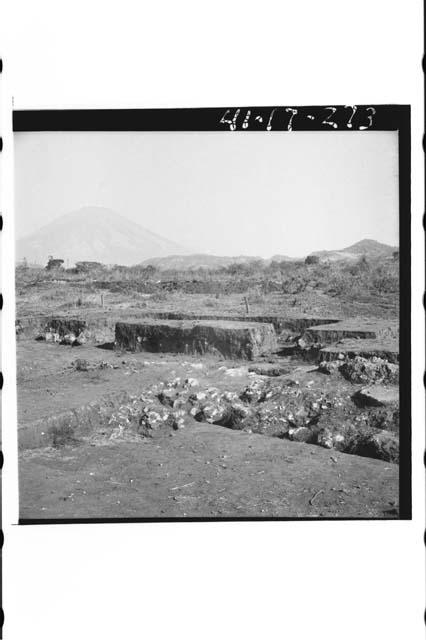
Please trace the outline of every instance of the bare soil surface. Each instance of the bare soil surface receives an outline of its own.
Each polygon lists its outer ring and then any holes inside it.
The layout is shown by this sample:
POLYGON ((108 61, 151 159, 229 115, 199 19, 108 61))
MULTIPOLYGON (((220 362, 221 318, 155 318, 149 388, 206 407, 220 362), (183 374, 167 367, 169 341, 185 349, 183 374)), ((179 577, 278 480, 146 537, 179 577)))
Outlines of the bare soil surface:
MULTIPOLYGON (((132 290, 127 296, 124 292, 104 291, 93 285, 94 293, 81 293, 81 289, 71 283, 51 282, 32 286, 22 290, 17 300, 17 318, 33 318, 41 315, 62 313, 74 315, 109 318, 112 311, 117 320, 125 320, 128 315, 144 313, 166 312, 203 314, 246 315, 245 294, 232 294, 216 297, 212 295, 179 292, 160 295, 140 294, 132 290), (103 308, 101 304, 101 295, 103 295, 103 308), (77 305, 76 300, 81 300, 81 304, 77 305)), ((399 300, 397 296, 387 294, 380 297, 366 295, 362 298, 350 296, 337 298, 317 290, 294 294, 271 293, 259 296, 249 302, 249 315, 287 314, 330 317, 337 318, 354 318, 375 319, 384 321, 397 319, 399 300)))
POLYGON ((199 424, 195 422, 174 434, 163 433, 137 443, 110 443, 103 446, 86 443, 79 446, 29 451, 22 454, 20 468, 21 519, 103 518, 266 517, 297 518, 302 517, 391 518, 397 516, 398 467, 393 464, 325 450, 318 447, 235 431, 214 425, 199 424))
MULTIPOLYGON (((20 456, 20 519, 102 518, 125 517, 148 518, 203 517, 364 517, 393 518, 398 516, 398 465, 316 446, 195 421, 189 417, 181 429, 161 428, 152 432, 151 437, 137 437, 131 432, 118 439, 101 426, 96 431, 65 446, 22 450, 20 456)), ((363 385, 355 385, 342 377, 320 373, 316 366, 288 358, 264 358, 254 363, 229 361, 174 354, 121 353, 88 345, 73 347, 22 340, 18 344, 18 392, 20 425, 30 429, 35 422, 99 399, 108 398, 122 390, 136 395, 165 380, 194 378, 199 389, 214 387, 222 391, 237 392, 254 381, 270 379, 249 371, 253 368, 279 368, 274 381, 291 381, 312 394, 330 393, 351 412, 357 411, 350 397, 363 385), (101 369, 77 370, 76 360, 101 369)), ((342 419, 338 412, 330 421, 342 419)))
POLYGON ((362 388, 383 384, 386 397, 397 398, 399 369, 398 334, 399 293, 398 264, 392 261, 362 262, 358 265, 294 265, 244 272, 154 273, 118 267, 81 274, 63 270, 51 273, 43 269, 17 269, 17 361, 20 497, 20 519, 109 518, 372 518, 398 518, 399 505, 399 409, 397 401, 376 408, 359 406, 362 388), (116 323, 137 321, 149 317, 188 314, 232 319, 277 315, 297 321, 282 328, 276 323, 278 347, 272 354, 250 360, 227 360, 216 354, 129 353, 112 350, 116 323), (47 331, 46 320, 55 316, 84 322, 86 343, 76 347, 34 340, 47 331), (319 328, 306 333, 308 318, 319 328), (339 326, 327 325, 327 319, 339 320, 339 326), (224 404, 231 412, 223 417, 224 404))

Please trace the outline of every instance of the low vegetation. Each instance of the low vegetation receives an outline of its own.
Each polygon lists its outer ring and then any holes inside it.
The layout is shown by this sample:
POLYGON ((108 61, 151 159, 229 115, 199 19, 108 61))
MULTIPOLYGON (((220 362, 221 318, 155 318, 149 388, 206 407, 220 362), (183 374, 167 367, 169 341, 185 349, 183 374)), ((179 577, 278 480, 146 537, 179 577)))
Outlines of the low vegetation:
POLYGON ((78 263, 73 269, 53 268, 34 268, 18 264, 16 271, 16 286, 18 292, 29 287, 57 282, 67 282, 70 286, 81 287, 87 291, 98 289, 155 294, 163 290, 183 290, 189 293, 221 294, 221 292, 238 293, 250 292, 251 300, 257 299, 261 300, 262 296, 273 291, 288 294, 297 294, 307 291, 320 290, 331 296, 352 296, 394 294, 399 292, 399 264, 398 260, 380 259, 368 259, 361 257, 357 262, 277 262, 273 261, 266 265, 259 261, 243 264, 234 264, 218 269, 209 269, 201 268, 189 271, 169 270, 158 270, 151 265, 127 267, 118 265, 106 266, 99 263, 78 263))

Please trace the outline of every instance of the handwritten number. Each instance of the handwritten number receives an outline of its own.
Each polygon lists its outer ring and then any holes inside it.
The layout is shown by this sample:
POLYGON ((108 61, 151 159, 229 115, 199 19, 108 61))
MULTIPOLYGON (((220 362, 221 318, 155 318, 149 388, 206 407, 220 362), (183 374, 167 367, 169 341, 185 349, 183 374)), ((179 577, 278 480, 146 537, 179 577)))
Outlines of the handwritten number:
POLYGON ((368 115, 367 116, 369 122, 368 125, 359 127, 360 130, 365 130, 371 127, 372 125, 373 116, 376 114, 376 110, 372 107, 368 107, 366 112, 370 111, 372 112, 368 115))
POLYGON ((288 131, 292 131, 292 122, 294 117, 298 112, 298 110, 296 109, 290 108, 286 108, 286 112, 291 114, 288 124, 287 129, 288 131))
POLYGON ((225 124, 229 124, 230 131, 234 131, 236 128, 236 122, 241 110, 242 109, 237 109, 232 119, 227 119, 226 117, 230 110, 228 109, 222 117, 220 121, 220 123, 225 124))
POLYGON ((325 109, 327 109, 331 111, 331 112, 322 122, 322 124, 326 124, 334 128, 337 128, 338 125, 334 122, 330 120, 331 116, 335 116, 333 115, 335 114, 337 109, 334 107, 325 107, 325 109))
POLYGON ((345 108, 353 109, 350 117, 348 121, 346 126, 349 128, 352 128, 352 120, 357 110, 357 108, 356 106, 352 106, 346 105, 345 108))
POLYGON ((249 125, 248 124, 249 119, 251 115, 251 111, 249 110, 248 110, 243 123, 242 126, 243 129, 247 129, 249 125))
MULTIPOLYGON (((354 124, 354 119, 358 114, 357 123, 359 119, 360 106, 345 105, 343 109, 349 109, 350 113, 345 126, 344 121, 345 117, 343 113, 341 126, 350 129, 356 127, 360 130, 366 130, 372 127, 374 117, 377 110, 373 107, 365 107, 365 113, 366 123, 362 125, 354 124)), ((234 132, 237 128, 237 122, 242 110, 240 107, 235 110, 227 108, 219 123, 228 125, 230 130, 234 132)), ((319 120, 323 126, 326 125, 338 130, 339 124, 333 119, 338 109, 335 107, 329 106, 324 108, 327 113, 322 121, 320 115, 319 120)), ((254 115, 250 109, 247 109, 241 126, 243 130, 249 129, 249 122, 263 124, 266 120, 266 116, 254 115)), ((284 109, 289 116, 287 126, 287 131, 292 131, 294 117, 299 113, 298 109, 289 107, 284 109)), ((279 107, 276 107, 271 110, 265 127, 267 132, 273 130, 273 120, 279 107)), ((308 114, 304 116, 312 121, 316 119, 314 115, 308 114)))
POLYGON ((274 114, 276 110, 276 108, 274 108, 271 112, 266 128, 267 131, 270 131, 272 128, 272 119, 274 114))

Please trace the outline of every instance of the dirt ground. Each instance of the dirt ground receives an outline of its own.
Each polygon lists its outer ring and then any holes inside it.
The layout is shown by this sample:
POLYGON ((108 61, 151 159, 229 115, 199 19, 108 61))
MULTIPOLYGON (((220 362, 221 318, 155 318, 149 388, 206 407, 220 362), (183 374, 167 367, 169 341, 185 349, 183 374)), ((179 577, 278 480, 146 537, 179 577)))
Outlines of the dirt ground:
MULTIPOLYGON (((367 290, 364 270, 352 275, 343 267, 288 267, 280 276, 260 274, 254 286, 247 280, 239 293, 232 276, 191 274, 165 282, 160 272, 147 283, 139 272, 74 275, 62 272, 52 276, 43 270, 17 270, 17 359, 20 519, 109 518, 233 518, 245 517, 316 518, 397 518, 399 509, 399 470, 394 448, 398 446, 397 407, 384 410, 385 427, 379 409, 360 410, 352 398, 366 384, 357 374, 348 380, 330 366, 318 371, 318 351, 312 359, 295 356, 289 341, 297 341, 308 319, 340 319, 342 329, 350 322, 349 333, 327 342, 326 361, 338 358, 341 350, 398 363, 398 294, 391 277, 396 265, 372 265, 367 290), (221 316, 281 316, 302 322, 298 330, 290 323, 278 338, 280 351, 252 362, 180 354, 119 352, 113 349, 115 322, 137 320, 155 313, 221 316), (242 425, 219 424, 197 408, 189 412, 189 390, 182 390, 182 381, 192 380, 196 391, 212 400, 210 410, 219 411, 216 397, 233 396, 237 413, 258 410, 242 425), (87 342, 77 348, 35 340, 46 328, 47 319, 58 314, 87 322, 87 342), (279 370, 273 381, 283 390, 279 399, 256 404, 241 399, 244 388, 270 378, 259 372, 268 363, 279 370), (366 425, 361 421, 376 411, 374 432, 380 432, 381 451, 371 453, 371 448, 344 448, 341 441, 366 425), (159 404, 159 389, 173 390, 179 378, 177 405, 185 409, 172 427, 163 413, 178 410, 159 404), (314 406, 322 412, 317 425, 327 436, 314 444, 307 426, 314 406), (140 419, 147 401, 155 401, 152 424, 140 419), (283 279, 270 288, 263 279, 283 279), (328 284, 329 272, 335 279, 335 290, 328 284), (165 421, 159 428, 154 424, 160 414, 165 421), (294 420, 295 428, 288 432, 289 420, 294 420), (278 432, 285 422, 287 432, 278 432)), ((329 334, 329 328, 318 326, 310 338, 329 334)))
MULTIPOLYGON (((33 286, 21 291, 17 300, 17 317, 31 317, 46 313, 68 313, 72 315, 89 315, 96 314, 108 317, 112 311, 120 320, 120 314, 133 311, 146 313, 162 311, 179 312, 231 314, 246 314, 245 300, 248 295, 235 293, 227 295, 188 294, 181 291, 155 295, 139 294, 133 290, 128 294, 110 291, 100 290, 94 293, 86 293, 71 283, 54 283, 50 282, 33 286), (80 307, 75 303, 79 299, 80 307), (101 295, 103 302, 101 307, 101 295)), ((363 317, 367 319, 397 319, 399 300, 395 294, 385 294, 380 297, 369 295, 355 297, 349 294, 345 297, 333 297, 321 291, 303 291, 299 294, 270 293, 252 297, 249 301, 249 313, 254 315, 279 314, 285 309, 287 313, 315 315, 320 315, 341 318, 363 317)))
MULTIPOLYGON (((398 464, 351 455, 313 445, 226 428, 189 419, 181 429, 160 428, 148 438, 125 437, 116 439, 100 424, 70 444, 32 448, 21 446, 20 461, 20 519, 109 518, 301 517, 394 518, 398 516, 398 464)), ((109 399, 120 391, 137 394, 162 381, 177 378, 195 378, 202 389, 212 387, 231 392, 238 391, 260 377, 250 372, 249 367, 257 364, 169 354, 121 353, 88 345, 75 348, 25 339, 18 342, 18 398, 20 431, 40 428, 48 418, 99 399, 109 399), (76 359, 103 367, 85 371, 75 369, 76 359)), ((291 371, 285 377, 314 392, 332 392, 348 399, 360 387, 339 378, 319 373, 314 366, 286 358, 278 358, 279 364, 291 371)))
POLYGON ((28 451, 22 454, 20 468, 21 518, 50 519, 75 518, 95 518, 272 517, 291 518, 306 517, 389 518, 397 515, 398 467, 393 464, 325 450, 318 447, 235 431, 220 426, 195 423, 173 435, 163 434, 139 443, 123 443, 98 446, 85 443, 80 446, 28 451))

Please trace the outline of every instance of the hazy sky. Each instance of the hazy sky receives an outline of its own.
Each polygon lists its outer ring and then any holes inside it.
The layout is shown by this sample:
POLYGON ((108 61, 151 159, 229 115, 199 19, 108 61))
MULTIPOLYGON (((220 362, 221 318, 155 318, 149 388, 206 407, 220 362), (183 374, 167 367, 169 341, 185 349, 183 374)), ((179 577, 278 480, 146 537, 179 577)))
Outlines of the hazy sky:
POLYGON ((151 230, 196 252, 208 252, 220 255, 256 255, 268 257, 274 254, 303 255, 315 250, 342 248, 364 238, 371 238, 394 245, 398 244, 398 145, 397 132, 73 132, 15 133, 15 162, 16 172, 15 201, 17 237, 25 236, 63 214, 87 205, 105 206, 151 230))

